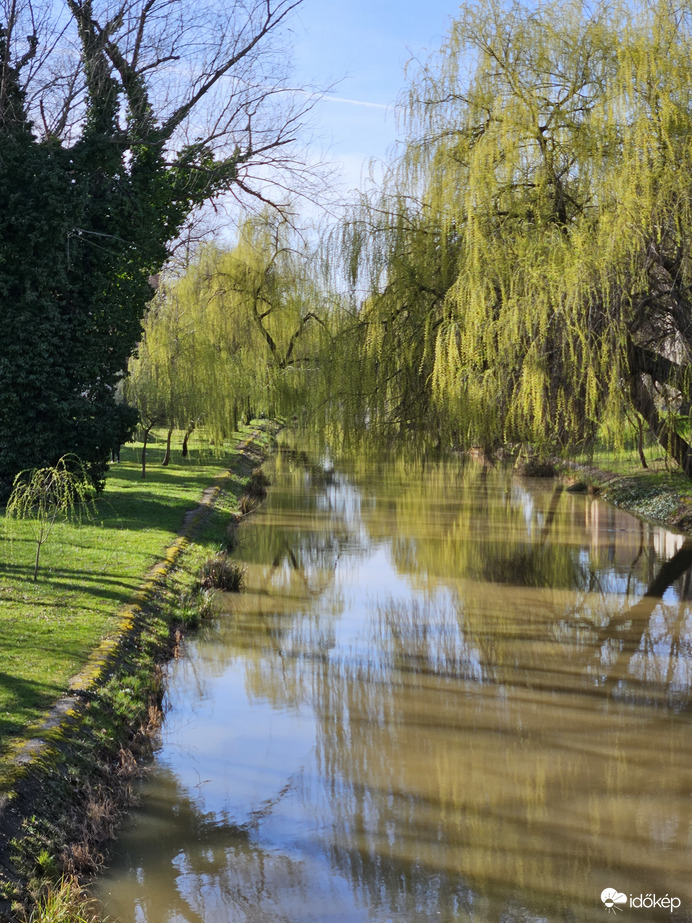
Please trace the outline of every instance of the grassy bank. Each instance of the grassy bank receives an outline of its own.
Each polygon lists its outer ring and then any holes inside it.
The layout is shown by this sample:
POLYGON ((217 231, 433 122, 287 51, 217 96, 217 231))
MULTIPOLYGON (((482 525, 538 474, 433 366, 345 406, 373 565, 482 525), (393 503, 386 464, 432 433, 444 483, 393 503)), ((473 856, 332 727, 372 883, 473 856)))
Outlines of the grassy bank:
MULTIPOLYGON (((0 807, 0 881, 4 879, 4 902, 0 899, 0 918, 22 919, 18 904, 39 893, 41 880, 91 872, 100 864, 99 842, 108 836, 130 797, 130 787, 160 719, 163 674, 154 665, 171 655, 184 622, 197 620, 205 604, 204 594, 193 595, 201 565, 228 540, 228 523, 245 493, 252 470, 272 437, 268 429, 254 435, 254 450, 230 448, 214 453, 200 444, 185 459, 177 458, 165 469, 159 463, 164 448, 155 445, 150 455, 146 481, 141 479, 136 449, 125 447, 89 522, 59 524, 42 551, 38 582, 32 581, 35 546, 28 523, 6 522, 0 571, 0 807), (89 663, 96 650, 103 651, 104 639, 113 638, 122 630, 124 609, 135 599, 146 575, 164 556, 206 489, 225 475, 215 509, 204 520, 166 578, 149 578, 149 592, 132 622, 126 643, 119 645, 114 670, 95 686, 83 683, 64 712, 55 714, 51 727, 46 727, 46 715, 89 663), (49 742, 26 767, 16 762, 27 740, 37 737, 49 742)), ((249 427, 232 445, 251 432, 249 427)))
POLYGON ((658 445, 650 444, 644 448, 647 467, 643 467, 636 445, 630 444, 617 451, 600 444, 589 456, 579 457, 572 462, 560 462, 557 469, 572 487, 584 487, 599 493, 603 499, 644 519, 683 532, 692 532, 692 482, 662 452, 658 445))

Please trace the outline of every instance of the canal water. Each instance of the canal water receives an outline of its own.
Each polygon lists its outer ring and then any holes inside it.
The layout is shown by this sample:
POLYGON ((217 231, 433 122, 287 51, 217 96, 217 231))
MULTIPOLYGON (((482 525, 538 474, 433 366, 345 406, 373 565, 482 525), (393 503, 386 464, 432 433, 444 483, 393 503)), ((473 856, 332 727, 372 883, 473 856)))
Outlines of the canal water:
POLYGON ((607 919, 692 921, 692 612, 690 578, 692 542, 630 517, 592 497, 566 492, 554 483, 514 479, 506 471, 460 460, 442 464, 409 459, 327 468, 285 449, 268 468, 273 483, 267 503, 241 530, 240 554, 246 566, 246 593, 223 597, 218 618, 187 644, 185 656, 170 667, 166 718, 155 768, 142 787, 140 806, 119 841, 97 895, 119 923, 338 923, 433 920, 516 923, 603 921, 607 919))

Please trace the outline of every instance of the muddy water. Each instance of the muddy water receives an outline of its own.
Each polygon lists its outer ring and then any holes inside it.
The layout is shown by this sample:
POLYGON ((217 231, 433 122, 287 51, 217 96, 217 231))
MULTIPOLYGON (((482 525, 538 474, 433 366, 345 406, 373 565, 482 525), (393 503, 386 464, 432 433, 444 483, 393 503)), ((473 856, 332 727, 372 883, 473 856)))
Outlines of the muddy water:
POLYGON ((224 600, 224 611, 171 669, 167 716, 157 767, 142 791, 142 806, 123 836, 99 892, 106 909, 122 923, 268 921, 549 921, 658 920, 692 920, 692 781, 690 543, 586 497, 474 465, 393 463, 329 473, 286 451, 277 458, 269 502, 243 531, 241 553, 247 565, 247 593, 224 600), (610 908, 600 898, 606 887, 623 896, 610 908))

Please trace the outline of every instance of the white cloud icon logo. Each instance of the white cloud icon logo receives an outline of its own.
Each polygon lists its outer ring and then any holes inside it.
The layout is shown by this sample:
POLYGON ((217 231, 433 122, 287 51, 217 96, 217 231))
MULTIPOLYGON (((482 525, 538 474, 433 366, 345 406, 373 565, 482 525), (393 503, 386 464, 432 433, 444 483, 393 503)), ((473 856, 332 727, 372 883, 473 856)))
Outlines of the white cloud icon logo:
POLYGON ((615 905, 627 903, 627 897, 624 893, 620 892, 613 888, 605 888, 601 894, 601 899, 605 906, 609 910, 620 910, 623 909, 615 905))

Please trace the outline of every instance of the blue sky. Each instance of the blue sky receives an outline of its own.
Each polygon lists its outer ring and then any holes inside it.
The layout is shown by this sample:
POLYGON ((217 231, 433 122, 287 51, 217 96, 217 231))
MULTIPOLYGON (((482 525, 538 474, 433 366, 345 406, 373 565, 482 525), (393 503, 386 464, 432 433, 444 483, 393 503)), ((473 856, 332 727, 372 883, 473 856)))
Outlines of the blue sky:
POLYGON ((459 8, 453 0, 304 0, 292 23, 295 46, 296 81, 324 85, 338 81, 329 98, 319 103, 315 111, 316 126, 326 145, 330 146, 329 158, 342 168, 347 189, 358 186, 363 163, 371 157, 382 158, 396 139, 396 122, 392 107, 404 83, 404 67, 410 57, 439 49, 449 23, 459 8))

